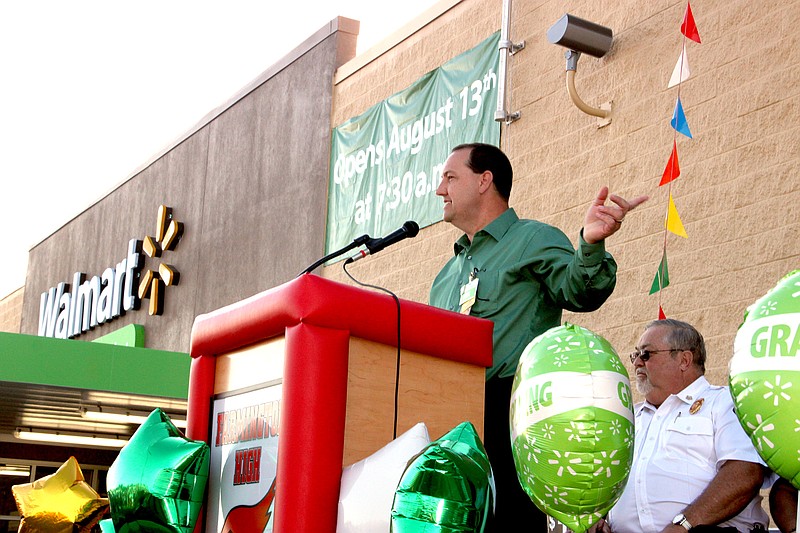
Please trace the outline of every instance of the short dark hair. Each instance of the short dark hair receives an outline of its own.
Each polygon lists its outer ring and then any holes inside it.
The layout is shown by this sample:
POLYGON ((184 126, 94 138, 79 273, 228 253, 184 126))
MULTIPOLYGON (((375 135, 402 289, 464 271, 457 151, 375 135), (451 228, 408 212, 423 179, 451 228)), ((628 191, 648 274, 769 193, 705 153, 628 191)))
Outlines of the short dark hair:
POLYGON ((463 149, 470 149, 470 154, 466 164, 472 171, 479 174, 489 170, 492 174, 495 187, 501 197, 507 201, 509 201, 513 178, 513 170, 510 162, 507 156, 497 147, 489 144, 481 143, 467 143, 456 146, 450 153, 463 149))
POLYGON ((683 350, 690 350, 693 354, 693 363, 700 368, 703 373, 705 372, 706 350, 704 340, 702 335, 696 328, 689 324, 675 319, 662 319, 652 321, 646 325, 645 329, 650 329, 651 327, 662 326, 668 328, 669 332, 666 339, 672 348, 683 350))

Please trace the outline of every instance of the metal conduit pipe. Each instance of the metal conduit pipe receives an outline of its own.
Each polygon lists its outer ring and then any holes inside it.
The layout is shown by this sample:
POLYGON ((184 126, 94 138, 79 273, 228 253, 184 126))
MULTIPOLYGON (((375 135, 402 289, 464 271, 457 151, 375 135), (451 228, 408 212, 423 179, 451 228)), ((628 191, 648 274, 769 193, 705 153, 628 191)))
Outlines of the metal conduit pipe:
POLYGON ((605 118, 610 115, 610 111, 598 108, 591 107, 583 101, 577 93, 575 85, 575 80, 576 70, 567 70, 566 75, 566 82, 569 95, 574 104, 582 111, 587 114, 601 118, 605 118))
POLYGON ((506 94, 507 70, 508 56, 513 54, 525 47, 524 41, 516 45, 509 39, 510 25, 510 17, 512 5, 512 0, 503 0, 501 28, 501 33, 499 45, 498 88, 497 105, 494 119, 498 122, 502 121, 509 123, 521 117, 520 112, 510 113, 506 110, 506 94))

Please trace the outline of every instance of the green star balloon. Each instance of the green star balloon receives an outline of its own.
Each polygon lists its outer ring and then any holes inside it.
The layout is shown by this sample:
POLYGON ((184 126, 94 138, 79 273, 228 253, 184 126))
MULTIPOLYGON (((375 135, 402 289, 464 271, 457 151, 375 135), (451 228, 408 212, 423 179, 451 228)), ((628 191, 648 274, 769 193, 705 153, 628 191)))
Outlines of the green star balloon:
POLYGON ((518 364, 513 383, 510 413, 512 448, 519 481, 537 507, 578 533, 584 532, 612 507, 624 490, 631 464, 634 438, 632 405, 629 378, 626 370, 613 348, 605 339, 580 326, 566 324, 549 330, 532 341, 525 349, 518 364))
POLYGON ((483 532, 490 508, 494 506, 494 480, 486 452, 474 427, 470 422, 463 422, 437 440, 432 442, 410 461, 398 484, 392 507, 390 532, 399 533, 444 533, 483 532))
POLYGON ((733 356, 730 368, 730 386, 739 419, 763 459, 773 471, 792 482, 795 487, 800 487, 800 384, 800 270, 795 270, 786 276, 767 294, 748 307, 735 339, 733 356))
POLYGON ((189 440, 177 429, 163 411, 155 409, 137 430, 109 469, 107 479, 107 484, 114 530, 118 533, 146 532, 167 533, 192 533, 203 501, 209 474, 209 448, 205 442, 189 440))

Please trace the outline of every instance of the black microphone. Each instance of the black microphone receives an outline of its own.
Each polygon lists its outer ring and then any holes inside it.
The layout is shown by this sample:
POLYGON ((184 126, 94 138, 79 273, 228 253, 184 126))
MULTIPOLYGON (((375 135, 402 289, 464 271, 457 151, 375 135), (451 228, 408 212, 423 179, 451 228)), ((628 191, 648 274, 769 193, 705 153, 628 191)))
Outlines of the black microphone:
POLYGON ((345 264, 349 264, 362 258, 380 251, 387 247, 407 238, 415 237, 419 231, 419 227, 417 223, 413 221, 407 221, 399 229, 380 239, 371 239, 365 243, 366 249, 360 251, 345 261, 345 264))

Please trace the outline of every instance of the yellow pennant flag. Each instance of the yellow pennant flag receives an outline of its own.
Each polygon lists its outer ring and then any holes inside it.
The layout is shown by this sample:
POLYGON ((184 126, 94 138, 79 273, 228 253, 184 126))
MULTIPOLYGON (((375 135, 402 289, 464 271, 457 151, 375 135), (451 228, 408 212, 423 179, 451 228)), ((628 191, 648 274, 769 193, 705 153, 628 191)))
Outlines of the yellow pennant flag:
POLYGON ((669 201, 669 205, 667 217, 665 222, 665 226, 667 230, 681 237, 688 238, 687 234, 680 218, 671 193, 670 192, 669 201))

